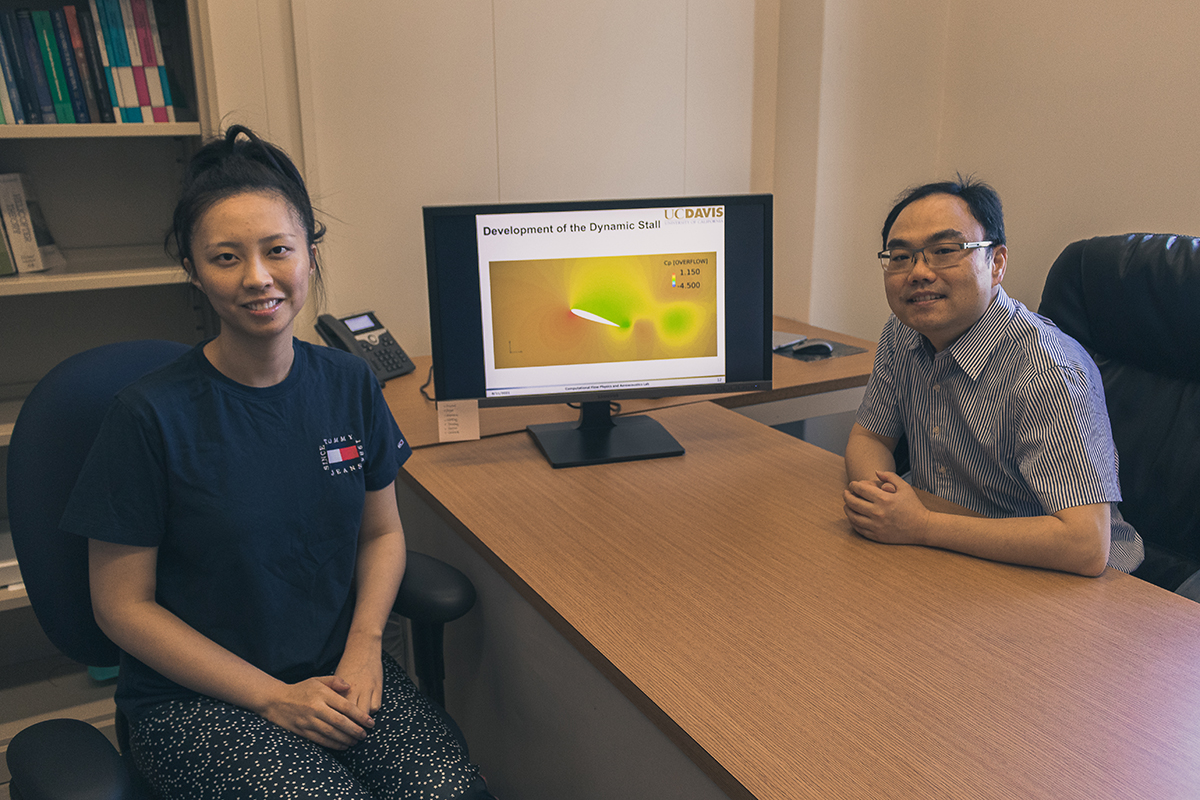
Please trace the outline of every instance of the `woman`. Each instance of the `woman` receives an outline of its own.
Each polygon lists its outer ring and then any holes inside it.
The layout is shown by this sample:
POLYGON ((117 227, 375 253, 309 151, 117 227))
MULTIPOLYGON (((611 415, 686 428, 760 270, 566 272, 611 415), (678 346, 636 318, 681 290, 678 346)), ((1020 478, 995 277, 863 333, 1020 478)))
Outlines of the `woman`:
POLYGON ((89 537, 90 582, 96 620, 123 652, 116 701, 131 721, 131 748, 139 770, 167 798, 254 797, 491 797, 440 719, 381 646, 382 630, 403 574, 406 548, 392 485, 398 468, 411 453, 362 359, 293 339, 293 325, 312 288, 321 285, 316 248, 322 234, 303 182, 287 154, 235 125, 192 158, 170 236, 192 284, 205 293, 222 322, 219 335, 122 391, 111 408, 63 518, 64 529, 89 537))

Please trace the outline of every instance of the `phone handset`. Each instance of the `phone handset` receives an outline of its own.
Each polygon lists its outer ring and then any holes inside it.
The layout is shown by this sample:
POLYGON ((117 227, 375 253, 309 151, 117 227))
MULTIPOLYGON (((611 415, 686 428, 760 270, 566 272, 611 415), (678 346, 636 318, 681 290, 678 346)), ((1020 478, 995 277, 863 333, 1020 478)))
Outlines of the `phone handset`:
POLYGON ((319 315, 315 328, 327 345, 350 352, 365 359, 382 385, 388 379, 411 373, 415 368, 411 360, 373 312, 368 311, 339 318, 328 314, 319 315))

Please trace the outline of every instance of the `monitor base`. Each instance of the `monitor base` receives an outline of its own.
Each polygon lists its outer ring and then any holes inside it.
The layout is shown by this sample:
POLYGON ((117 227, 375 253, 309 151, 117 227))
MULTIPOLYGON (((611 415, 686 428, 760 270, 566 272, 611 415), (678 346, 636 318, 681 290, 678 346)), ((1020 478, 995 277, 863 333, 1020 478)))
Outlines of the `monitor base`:
POLYGON ((580 422, 554 423, 531 425, 526 428, 543 454, 554 468, 559 468, 684 455, 684 449, 672 435, 657 421, 647 416, 611 417, 608 401, 581 404, 580 422))

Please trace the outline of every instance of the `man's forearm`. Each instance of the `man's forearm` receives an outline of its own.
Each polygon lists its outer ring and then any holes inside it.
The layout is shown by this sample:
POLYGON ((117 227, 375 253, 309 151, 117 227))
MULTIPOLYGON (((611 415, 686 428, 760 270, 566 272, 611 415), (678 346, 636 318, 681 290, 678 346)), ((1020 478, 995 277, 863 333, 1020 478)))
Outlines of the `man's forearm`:
POLYGON ((952 513, 930 513, 923 543, 996 561, 1058 570, 1091 576, 1102 573, 1107 562, 1109 533, 1107 504, 1067 509, 1056 515, 994 519, 979 517, 971 518, 952 513))
POLYGON ((876 471, 893 471, 895 467, 894 453, 895 440, 890 440, 872 433, 855 423, 850 433, 845 452, 845 459, 848 481, 858 480, 876 482, 876 471))

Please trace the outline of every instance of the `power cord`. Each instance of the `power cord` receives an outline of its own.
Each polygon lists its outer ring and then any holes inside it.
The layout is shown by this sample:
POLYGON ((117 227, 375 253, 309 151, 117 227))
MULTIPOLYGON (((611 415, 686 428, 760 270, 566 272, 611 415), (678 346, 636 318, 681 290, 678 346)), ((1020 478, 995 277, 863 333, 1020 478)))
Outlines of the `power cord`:
POLYGON ((431 384, 433 377, 433 368, 431 364, 429 370, 427 380, 419 389, 422 396, 429 402, 436 402, 435 398, 431 397, 426 393, 426 389, 431 384))

